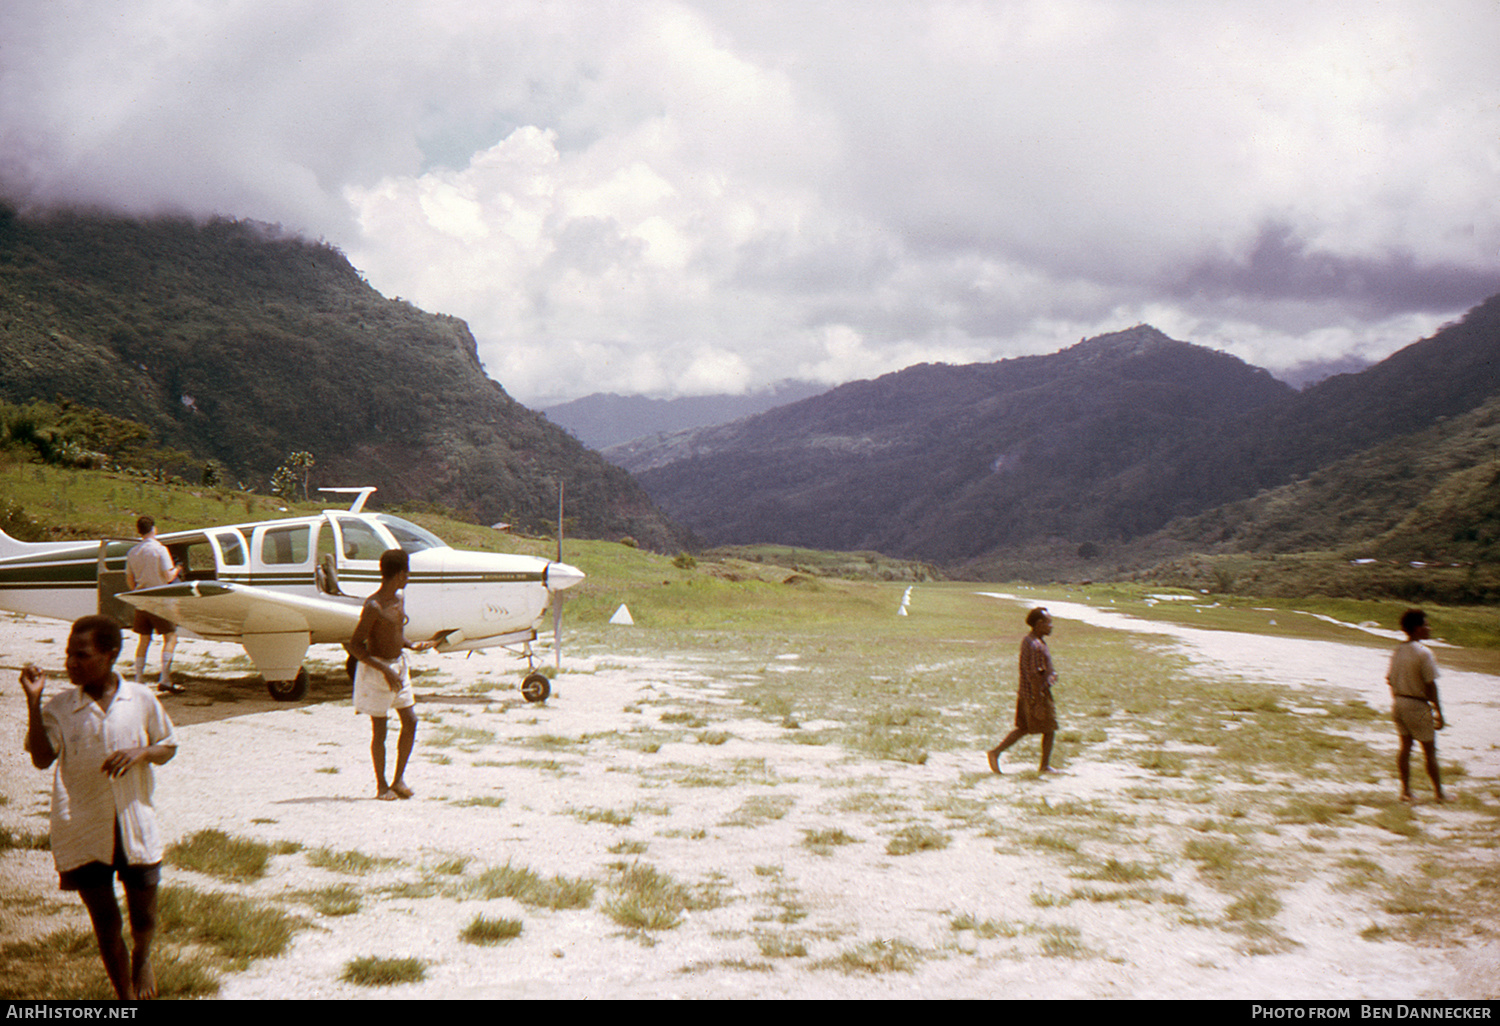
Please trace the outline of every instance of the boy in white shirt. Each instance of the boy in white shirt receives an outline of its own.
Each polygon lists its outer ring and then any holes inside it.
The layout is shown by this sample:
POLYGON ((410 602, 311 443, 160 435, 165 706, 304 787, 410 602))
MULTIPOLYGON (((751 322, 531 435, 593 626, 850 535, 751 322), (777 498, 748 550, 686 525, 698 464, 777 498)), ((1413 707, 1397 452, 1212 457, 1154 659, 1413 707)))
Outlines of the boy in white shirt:
MULTIPOLYGON (((143 515, 136 522, 141 541, 127 553, 126 588, 131 591, 164 585, 177 579, 180 573, 168 550, 156 537, 154 519, 143 515)), ((171 681, 170 670, 177 639, 176 625, 160 616, 138 609, 134 615, 133 629, 139 636, 136 653, 134 678, 137 683, 145 684, 145 667, 153 632, 162 635, 161 670, 157 689, 164 693, 181 693, 183 688, 171 681)))
POLYGON ((108 977, 121 1000, 151 999, 158 993, 149 955, 156 924, 156 897, 163 847, 152 801, 152 766, 167 763, 177 752, 173 725, 153 693, 145 686, 121 680, 112 670, 122 646, 121 628, 109 617, 94 615, 75 621, 66 644, 66 671, 73 686, 42 703, 45 673, 29 663, 19 677, 29 713, 25 748, 39 770, 55 766, 51 818, 51 846, 62 889, 78 892, 88 910, 108 977), (125 886, 133 949, 128 952, 122 934, 123 922, 113 888, 116 874, 125 886))

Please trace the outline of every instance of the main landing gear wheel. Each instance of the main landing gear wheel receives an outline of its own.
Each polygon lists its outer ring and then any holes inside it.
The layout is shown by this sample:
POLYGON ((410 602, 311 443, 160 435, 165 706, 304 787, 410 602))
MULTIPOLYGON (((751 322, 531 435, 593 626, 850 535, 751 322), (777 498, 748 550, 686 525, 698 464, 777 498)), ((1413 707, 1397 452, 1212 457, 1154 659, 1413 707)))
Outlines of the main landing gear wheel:
POLYGON ((544 674, 534 672, 527 675, 521 683, 521 691, 525 699, 529 702, 535 703, 544 701, 550 696, 550 681, 544 674))
POLYGON ((299 669, 295 680, 267 681, 268 690, 272 699, 279 702, 292 702, 299 701, 305 697, 309 689, 309 676, 306 667, 299 669))

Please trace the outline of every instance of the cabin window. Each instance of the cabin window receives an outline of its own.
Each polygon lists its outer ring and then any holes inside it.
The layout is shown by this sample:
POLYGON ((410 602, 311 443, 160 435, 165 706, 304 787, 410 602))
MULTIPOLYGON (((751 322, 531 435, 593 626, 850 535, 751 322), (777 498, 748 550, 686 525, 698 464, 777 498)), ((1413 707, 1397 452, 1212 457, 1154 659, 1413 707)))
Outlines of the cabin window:
POLYGON ((342 541, 342 559, 347 560, 362 560, 371 561, 378 560, 380 556, 390 546, 369 525, 362 521, 351 517, 338 517, 337 521, 342 541))
POLYGON ((271 528, 265 530, 262 541, 261 561, 266 565, 304 564, 309 557, 310 530, 307 524, 294 526, 271 528))
POLYGON ((229 531, 216 534, 215 537, 219 545, 223 561, 225 566, 242 566, 246 563, 245 550, 241 535, 236 531, 229 531))
POLYGON ((402 549, 410 553, 422 551, 426 549, 447 547, 445 542, 430 532, 419 526, 403 519, 385 514, 376 514, 375 518, 391 532, 402 549))
POLYGON ((182 570, 181 580, 214 580, 216 576, 216 565, 212 549, 206 540, 198 540, 189 544, 170 547, 175 561, 182 570))

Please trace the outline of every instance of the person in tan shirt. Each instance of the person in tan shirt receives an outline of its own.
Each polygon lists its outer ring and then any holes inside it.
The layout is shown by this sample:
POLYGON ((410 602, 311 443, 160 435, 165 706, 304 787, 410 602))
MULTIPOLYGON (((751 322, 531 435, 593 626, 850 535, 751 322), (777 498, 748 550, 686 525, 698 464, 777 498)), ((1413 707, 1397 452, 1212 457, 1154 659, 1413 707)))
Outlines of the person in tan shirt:
POLYGON ((1410 608, 1399 621, 1408 638, 1393 653, 1387 678, 1393 697, 1392 716, 1401 738, 1397 764, 1403 802, 1413 801, 1409 785, 1411 749, 1414 740, 1422 745, 1427 773, 1431 781, 1437 802, 1444 801, 1434 733, 1445 726, 1436 684, 1438 674, 1435 659, 1423 642, 1431 636, 1424 611, 1410 608))

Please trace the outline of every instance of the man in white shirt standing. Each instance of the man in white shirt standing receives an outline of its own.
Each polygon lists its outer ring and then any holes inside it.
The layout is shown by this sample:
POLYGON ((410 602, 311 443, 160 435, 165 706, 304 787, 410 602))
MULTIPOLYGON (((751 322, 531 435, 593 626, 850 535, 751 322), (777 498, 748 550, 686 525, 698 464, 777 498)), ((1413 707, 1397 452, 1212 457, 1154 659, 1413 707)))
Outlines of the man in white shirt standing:
POLYGON ((152 799, 154 782, 152 766, 167 763, 177 752, 173 725, 154 694, 147 687, 121 680, 112 669, 123 645, 119 625, 107 616, 93 615, 75 621, 66 644, 66 671, 73 686, 42 704, 45 674, 30 663, 21 672, 20 681, 28 709, 27 749, 36 768, 55 766, 51 814, 51 846, 62 890, 79 892, 89 914, 107 974, 120 1000, 152 999, 158 993, 149 955, 156 925, 156 898, 163 848, 152 799), (116 874, 124 885, 133 945, 128 952, 123 937, 123 921, 113 888, 116 874))
POLYGON ((1432 783, 1437 803, 1445 802, 1435 742, 1435 731, 1443 728, 1445 724, 1438 696, 1436 681, 1438 674, 1435 659, 1430 651, 1422 642, 1431 636, 1423 610, 1411 609, 1402 615, 1400 623, 1408 638, 1393 653, 1387 678, 1393 697, 1393 719, 1400 735, 1398 770, 1401 786, 1401 801, 1410 803, 1413 799, 1409 785, 1411 749, 1414 740, 1422 745, 1427 773, 1432 783))
MULTIPOLYGON (((136 522, 141 541, 127 553, 126 583, 128 590, 155 587, 169 583, 177 578, 179 571, 166 547, 156 538, 154 518, 142 515, 136 522)), ((177 639, 175 623, 138 608, 134 615, 133 629, 139 636, 135 657, 135 682, 145 684, 145 666, 153 633, 161 634, 163 640, 161 671, 157 689, 164 693, 179 693, 184 689, 171 681, 170 669, 177 639)))

